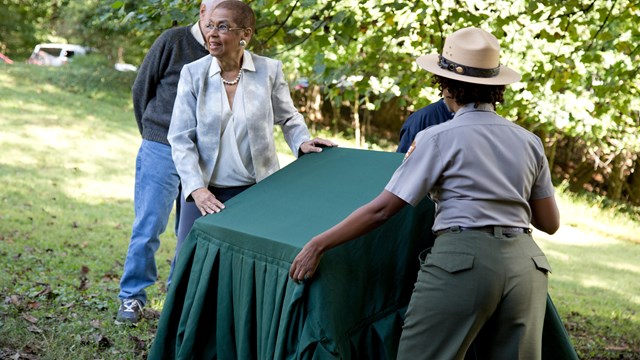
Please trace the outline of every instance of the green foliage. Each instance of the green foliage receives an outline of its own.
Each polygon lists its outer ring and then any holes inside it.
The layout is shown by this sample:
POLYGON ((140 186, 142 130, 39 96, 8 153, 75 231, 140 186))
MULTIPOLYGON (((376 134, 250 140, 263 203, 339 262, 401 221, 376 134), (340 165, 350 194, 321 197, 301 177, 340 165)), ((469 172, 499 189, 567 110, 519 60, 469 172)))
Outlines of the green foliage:
POLYGON ((137 64, 141 62, 146 51, 161 32, 177 25, 185 25, 195 22, 198 18, 198 6, 193 5, 199 1, 188 2, 182 1, 161 0, 141 1, 130 0, 106 2, 96 0, 96 10, 87 13, 87 21, 90 27, 99 31, 111 38, 102 45, 103 51, 107 51, 106 47, 117 48, 123 48, 127 57, 127 62, 137 64))
POLYGON ((22 58, 26 59, 37 43, 46 38, 50 33, 49 21, 54 15, 61 5, 61 1, 57 0, 53 0, 32 2, 27 2, 19 0, 0 0, 0 7, 3 11, 0 15, 0 52, 11 57, 15 60, 22 58))
POLYGON ((253 50, 282 59, 292 77, 306 77, 325 88, 325 95, 330 102, 355 101, 369 110, 378 110, 382 102, 398 96, 403 97, 410 108, 417 108, 437 99, 437 90, 430 89, 429 75, 415 65, 414 60, 419 54, 439 52, 445 37, 457 29, 468 26, 482 27, 496 35, 500 40, 503 52, 502 63, 523 73, 523 82, 515 85, 507 95, 506 106, 499 111, 527 127, 546 134, 561 133, 582 138, 594 152, 615 153, 625 149, 637 152, 640 148, 637 127, 640 123, 639 76, 633 64, 640 58, 638 47, 640 32, 635 24, 640 20, 638 4, 630 1, 598 1, 528 2, 522 1, 420 2, 405 0, 382 1, 352 0, 347 1, 311 0, 291 2, 257 0, 250 3, 257 13, 259 24, 253 50))
MULTIPOLYGON (((258 17, 257 33, 251 45, 253 51, 283 60, 291 80, 304 77, 323 88, 326 101, 358 108, 362 111, 377 111, 385 101, 400 97, 399 105, 414 110, 438 99, 438 90, 431 87, 428 74, 417 67, 413 60, 420 54, 439 52, 445 37, 461 27, 474 26, 487 29, 499 37, 503 50, 502 63, 523 72, 523 81, 511 87, 501 113, 544 136, 552 144, 557 133, 582 139, 591 155, 585 153, 585 160, 600 161, 599 157, 640 151, 640 140, 636 129, 640 123, 640 76, 634 65, 640 58, 640 31, 636 25, 640 19, 640 4, 630 0, 584 0, 527 2, 522 0, 460 1, 443 0, 426 2, 407 0, 299 0, 288 2, 272 0, 249 0, 258 17)), ((36 42, 55 36, 95 47, 113 63, 121 47, 128 62, 139 64, 145 51, 162 31, 174 25, 186 25, 197 19, 199 1, 154 0, 150 1, 49 0, 27 5, 20 0, 0 0, 8 15, 0 18, 0 51, 4 46, 9 53, 30 51, 36 42)), ((382 126, 373 117, 372 126, 382 126)))
MULTIPOLYGON (((325 100, 336 106, 356 107, 362 113, 379 110, 386 101, 399 97, 398 105, 413 111, 436 100, 439 94, 430 84, 430 75, 415 64, 414 59, 421 54, 439 52, 446 36, 459 28, 472 26, 484 28, 498 36, 502 47, 502 63, 523 73, 522 82, 510 86, 503 105, 498 112, 540 135, 550 150, 559 140, 580 139, 579 152, 561 159, 549 159, 560 168, 558 178, 568 177, 578 189, 585 188, 618 200, 640 203, 631 175, 640 151, 640 74, 635 65, 640 59, 640 31, 636 25, 640 18, 640 4, 629 0, 540 2, 512 1, 443 1, 421 2, 405 0, 370 1, 364 0, 335 1, 325 0, 283 3, 276 1, 262 0, 251 3, 257 9, 260 26, 253 49, 283 60, 292 79, 303 77, 322 87, 325 100), (591 176, 573 177, 573 170, 583 162, 595 169, 591 176)), ((382 116, 374 116, 370 123, 375 129, 389 129, 382 116)), ((565 154, 573 149, 558 149, 565 154)), ((398 116, 396 125, 405 120, 398 116)))
POLYGON ((147 34, 145 29, 138 26, 132 26, 126 17, 125 8, 133 7, 147 2, 137 2, 133 1, 125 3, 118 1, 82 0, 84 1, 74 1, 63 9, 60 19, 65 19, 56 21, 56 28, 65 38, 80 37, 77 41, 95 49, 112 63, 123 62, 139 64, 143 57, 155 38, 155 34, 147 34))

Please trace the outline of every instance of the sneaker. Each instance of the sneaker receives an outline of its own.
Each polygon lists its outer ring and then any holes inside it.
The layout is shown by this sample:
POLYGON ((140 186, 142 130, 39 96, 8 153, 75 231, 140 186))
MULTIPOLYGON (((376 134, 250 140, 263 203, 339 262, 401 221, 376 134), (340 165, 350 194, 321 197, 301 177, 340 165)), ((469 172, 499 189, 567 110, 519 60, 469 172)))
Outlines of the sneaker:
POLYGON ((138 323, 142 316, 143 310, 143 306, 140 300, 135 299, 131 298, 122 300, 116 318, 116 324, 121 324, 128 323, 134 325, 138 323))

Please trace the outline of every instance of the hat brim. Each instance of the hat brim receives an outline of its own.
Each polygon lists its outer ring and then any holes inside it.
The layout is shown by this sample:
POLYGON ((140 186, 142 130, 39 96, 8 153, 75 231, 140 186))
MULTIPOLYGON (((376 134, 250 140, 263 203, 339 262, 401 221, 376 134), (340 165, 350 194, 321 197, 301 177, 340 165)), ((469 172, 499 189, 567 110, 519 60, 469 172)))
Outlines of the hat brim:
POLYGON ((458 74, 446 69, 441 68, 439 65, 439 54, 429 54, 427 55, 423 55, 417 58, 416 63, 422 68, 436 75, 451 79, 469 83, 489 85, 505 85, 514 83, 520 81, 521 76, 518 72, 500 64, 500 70, 498 76, 492 77, 477 77, 458 74))

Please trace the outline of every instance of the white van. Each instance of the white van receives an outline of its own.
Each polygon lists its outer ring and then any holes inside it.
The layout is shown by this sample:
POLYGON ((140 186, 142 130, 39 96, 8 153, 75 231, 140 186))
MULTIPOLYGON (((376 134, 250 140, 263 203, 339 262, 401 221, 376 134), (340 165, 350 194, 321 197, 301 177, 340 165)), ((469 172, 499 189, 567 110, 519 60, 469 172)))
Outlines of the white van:
POLYGON ((33 52, 28 60, 28 63, 37 65, 60 66, 69 62, 72 57, 84 55, 87 53, 87 48, 76 44, 54 44, 50 43, 48 44, 40 44, 36 45, 33 52))

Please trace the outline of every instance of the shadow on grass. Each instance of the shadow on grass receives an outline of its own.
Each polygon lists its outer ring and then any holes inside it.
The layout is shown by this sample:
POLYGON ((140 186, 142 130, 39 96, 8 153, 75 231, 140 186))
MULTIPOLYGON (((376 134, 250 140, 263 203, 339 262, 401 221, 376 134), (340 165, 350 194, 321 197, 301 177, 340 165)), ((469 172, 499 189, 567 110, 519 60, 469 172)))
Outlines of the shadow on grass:
MULTIPOLYGON (((135 79, 136 73, 116 71, 112 66, 105 62, 90 62, 85 63, 76 61, 68 66, 56 67, 37 66, 24 63, 16 64, 12 66, 3 68, 3 72, 14 80, 16 86, 7 86, 18 94, 29 95, 32 89, 45 84, 67 93, 79 94, 86 98, 109 102, 111 104, 126 104, 131 96, 120 96, 124 94, 130 94, 131 87, 135 79)), ((89 59, 89 56, 81 60, 89 59)))
MULTIPOLYGON (((0 307, 0 352, 29 355, 45 359, 57 359, 68 358, 72 352, 77 358, 94 358, 98 354, 104 358, 142 358, 154 335, 158 312, 151 310, 147 311, 148 321, 133 329, 116 327, 113 322, 117 306, 118 283, 128 243, 133 212, 131 199, 84 199, 71 196, 61 184, 69 175, 63 164, 45 166, 14 166, 0 165, 0 183, 2 187, 0 214, 0 291, 4 295, 0 307)), ((171 229, 163 237, 161 248, 157 255, 160 277, 159 283, 150 289, 150 299, 164 299, 164 284, 175 245, 171 229)))
POLYGON ((638 306, 631 301, 617 298, 617 292, 580 286, 573 282, 559 281, 554 281, 557 285, 549 290, 577 352, 581 359, 640 359, 640 333, 636 311, 638 306), (587 299, 600 298, 606 301, 615 299, 615 303, 601 304, 596 301, 579 304, 574 303, 576 297, 582 297, 587 299), (563 288, 562 292, 557 290, 563 288))
POLYGON ((130 102, 116 101, 107 102, 101 99, 92 99, 85 94, 73 94, 49 84, 44 83, 29 87, 16 86, 10 89, 6 87, 0 87, 0 107, 3 113, 2 123, 13 128, 20 128, 26 125, 37 126, 62 126, 69 129, 79 128, 83 129, 87 126, 95 126, 95 130, 104 131, 105 135, 120 132, 131 134, 132 130, 137 132, 135 120, 130 102))
MULTIPOLYGON (((4 295, 0 304, 0 357, 56 359, 133 358, 143 358, 154 334, 158 313, 152 309, 146 312, 148 320, 136 328, 119 328, 113 322, 118 305, 117 294, 133 216, 132 198, 134 159, 140 141, 131 107, 129 86, 112 82, 107 76, 99 77, 82 69, 52 69, 20 65, 0 74, 0 123, 4 129, 0 136, 0 195, 0 292, 4 295)), ((160 281, 149 289, 150 303, 161 303, 164 296, 164 284, 175 245, 172 231, 163 235, 161 247, 157 255, 160 281)))

